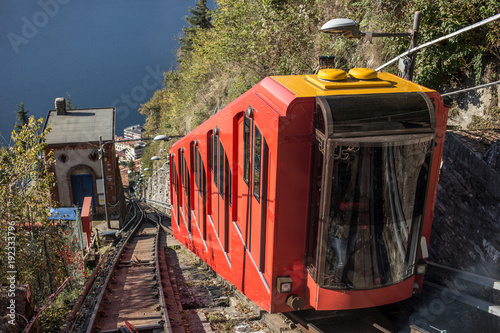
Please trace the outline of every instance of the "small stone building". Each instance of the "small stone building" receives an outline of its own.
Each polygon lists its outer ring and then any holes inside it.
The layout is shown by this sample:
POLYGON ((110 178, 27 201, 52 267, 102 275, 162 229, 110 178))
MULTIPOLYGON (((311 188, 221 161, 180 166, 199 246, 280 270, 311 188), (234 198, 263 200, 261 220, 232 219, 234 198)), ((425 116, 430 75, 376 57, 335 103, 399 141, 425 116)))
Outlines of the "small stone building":
POLYGON ((67 110, 64 98, 56 98, 56 110, 50 110, 45 120, 44 129, 50 126, 52 130, 46 135, 47 150, 53 150, 54 154, 55 164, 53 171, 55 175, 56 184, 52 192, 52 199, 58 202, 61 206, 66 207, 77 205, 82 206, 84 197, 91 196, 93 200, 94 213, 104 213, 104 183, 106 188, 109 212, 115 214, 119 212, 120 206, 119 202, 123 196, 115 153, 114 141, 115 123, 115 108, 100 108, 67 110), (104 172, 106 177, 104 182, 99 155, 101 137, 104 149, 104 172))

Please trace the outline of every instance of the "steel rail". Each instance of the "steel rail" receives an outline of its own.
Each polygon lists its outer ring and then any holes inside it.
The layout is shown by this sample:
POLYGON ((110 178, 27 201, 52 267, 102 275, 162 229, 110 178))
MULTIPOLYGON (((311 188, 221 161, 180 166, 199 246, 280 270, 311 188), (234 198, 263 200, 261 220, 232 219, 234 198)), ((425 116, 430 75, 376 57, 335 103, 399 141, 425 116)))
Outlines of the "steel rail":
POLYGON ((131 237, 142 223, 144 220, 144 212, 141 211, 141 218, 139 223, 137 223, 133 230, 127 235, 126 239, 122 242, 121 246, 112 263, 111 268, 107 276, 102 289, 98 297, 93 313, 87 326, 86 333, 91 333, 98 311, 106 290, 108 287, 111 277, 113 271, 114 271, 123 251, 131 237))
POLYGON ((144 201, 148 204, 152 203, 167 209, 170 209, 171 205, 168 203, 163 202, 151 199, 144 198, 144 201))
MULTIPOLYGON (((83 326, 78 324, 83 317, 86 320, 83 322, 84 326, 87 322, 85 311, 81 311, 90 304, 87 303, 94 298, 90 295, 95 292, 92 290, 102 277, 108 268, 104 266, 108 265, 108 259, 114 256, 118 250, 117 248, 112 249, 110 246, 101 257, 91 276, 85 285, 84 290, 80 295, 72 311, 66 320, 66 322, 60 332, 73 332, 83 326), (102 266, 106 268, 101 269, 102 266)), ((134 208, 134 216, 128 221, 127 225, 131 224, 137 218, 137 203, 133 201, 131 209, 134 208)), ((92 307, 97 304, 93 304, 92 307)))
POLYGON ((160 255, 159 251, 160 245, 160 233, 164 232, 166 236, 166 231, 162 228, 161 221, 161 217, 155 210, 155 214, 158 216, 157 227, 157 231, 155 240, 156 244, 155 249, 156 273, 156 276, 159 288, 159 293, 161 301, 164 318, 165 319, 164 328, 166 332, 170 333, 172 332, 172 328, 168 314, 168 309, 165 301, 165 297, 162 280, 161 271, 160 255))

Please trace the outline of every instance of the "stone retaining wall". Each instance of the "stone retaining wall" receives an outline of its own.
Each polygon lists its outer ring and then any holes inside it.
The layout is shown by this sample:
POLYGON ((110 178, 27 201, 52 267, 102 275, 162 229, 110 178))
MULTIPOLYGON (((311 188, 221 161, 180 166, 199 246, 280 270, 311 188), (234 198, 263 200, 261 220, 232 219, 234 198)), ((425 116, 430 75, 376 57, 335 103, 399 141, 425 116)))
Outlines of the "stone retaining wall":
POLYGON ((443 165, 440 176, 430 244, 430 260, 449 266, 487 276, 500 278, 500 174, 486 162, 481 154, 475 153, 459 140, 455 134, 448 132, 446 136, 443 159, 443 165))

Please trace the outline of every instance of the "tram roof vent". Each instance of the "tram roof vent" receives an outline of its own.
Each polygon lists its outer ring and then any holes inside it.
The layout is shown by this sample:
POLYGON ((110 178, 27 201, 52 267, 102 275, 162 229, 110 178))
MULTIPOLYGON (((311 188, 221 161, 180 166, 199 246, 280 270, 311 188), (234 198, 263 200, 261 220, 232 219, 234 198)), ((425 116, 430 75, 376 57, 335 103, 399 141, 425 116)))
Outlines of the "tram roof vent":
POLYGON ((335 68, 335 56, 319 56, 318 61, 318 70, 329 68, 335 68))

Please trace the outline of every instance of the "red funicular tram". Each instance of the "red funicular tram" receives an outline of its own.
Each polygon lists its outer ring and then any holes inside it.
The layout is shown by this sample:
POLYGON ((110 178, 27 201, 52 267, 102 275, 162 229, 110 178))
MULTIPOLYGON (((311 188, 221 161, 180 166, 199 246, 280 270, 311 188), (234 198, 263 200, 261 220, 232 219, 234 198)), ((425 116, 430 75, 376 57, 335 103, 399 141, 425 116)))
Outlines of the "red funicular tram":
POLYGON ((175 237, 267 312, 283 312, 313 307, 318 310, 337 310, 376 306, 406 299, 422 285, 426 249, 430 233, 448 111, 437 92, 390 74, 357 67, 348 73, 334 69, 324 69, 313 75, 279 76, 266 78, 179 141, 170 149, 172 225, 175 237))

